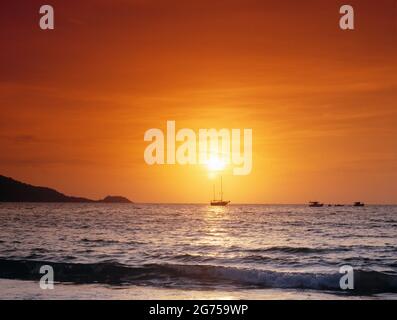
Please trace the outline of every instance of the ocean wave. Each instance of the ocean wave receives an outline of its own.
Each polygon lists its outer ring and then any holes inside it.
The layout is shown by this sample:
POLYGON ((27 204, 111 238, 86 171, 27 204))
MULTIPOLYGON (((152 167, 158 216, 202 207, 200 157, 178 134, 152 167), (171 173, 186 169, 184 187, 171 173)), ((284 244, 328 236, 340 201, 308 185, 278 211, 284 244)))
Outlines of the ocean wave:
POLYGON ((90 244, 97 246, 104 246, 120 244, 136 245, 141 244, 145 244, 144 242, 136 241, 123 241, 104 239, 95 239, 83 238, 79 240, 81 243, 85 243, 90 244))
POLYGON ((116 244, 119 243, 119 242, 115 240, 97 239, 92 239, 84 238, 80 240, 83 243, 94 243, 106 245, 116 244))
POLYGON ((343 247, 333 248, 321 248, 303 247, 281 246, 274 246, 276 247, 261 248, 253 249, 249 249, 245 250, 246 252, 255 253, 269 253, 273 252, 280 253, 309 254, 314 254, 332 252, 339 251, 337 252, 348 251, 351 249, 343 247))
POLYGON ((182 262, 208 262, 214 260, 214 258, 210 256, 199 255, 187 254, 182 254, 178 255, 171 255, 165 256, 162 258, 176 260, 182 262))
MULTIPOLYGON (((193 285, 209 285, 213 286, 227 284, 245 287, 266 288, 295 289, 323 290, 328 291, 340 291, 339 282, 342 275, 338 273, 333 274, 317 273, 304 273, 280 272, 209 265, 152 264, 137 266, 130 266, 112 262, 87 264, 71 263, 56 263, 44 261, 0 259, 0 278, 38 281, 42 276, 39 272, 41 265, 51 265, 54 269, 55 281, 81 284, 90 283, 99 283, 113 285, 141 284, 186 286, 193 285)), ((397 275, 373 271, 356 270, 354 274, 355 290, 348 292, 354 294, 397 293, 397 275)))
MULTIPOLYGON (((241 251, 258 254, 263 253, 277 253, 300 254, 319 254, 336 253, 349 252, 357 250, 379 250, 380 246, 356 245, 351 246, 326 247, 305 247, 283 246, 276 246, 264 248, 244 249, 238 248, 234 248, 229 251, 241 251)), ((391 246, 383 247, 381 248, 385 251, 397 251, 397 247, 391 246)))

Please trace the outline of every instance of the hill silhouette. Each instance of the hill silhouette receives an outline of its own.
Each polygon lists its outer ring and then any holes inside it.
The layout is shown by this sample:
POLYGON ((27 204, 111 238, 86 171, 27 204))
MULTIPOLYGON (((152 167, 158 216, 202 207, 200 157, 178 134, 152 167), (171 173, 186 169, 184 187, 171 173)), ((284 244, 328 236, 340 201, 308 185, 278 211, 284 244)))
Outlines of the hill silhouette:
POLYGON ((81 197, 67 196, 53 189, 45 187, 31 185, 17 181, 11 178, 0 175, 0 202, 53 202, 76 203, 132 203, 129 199, 119 196, 108 196, 101 200, 93 200, 81 197))

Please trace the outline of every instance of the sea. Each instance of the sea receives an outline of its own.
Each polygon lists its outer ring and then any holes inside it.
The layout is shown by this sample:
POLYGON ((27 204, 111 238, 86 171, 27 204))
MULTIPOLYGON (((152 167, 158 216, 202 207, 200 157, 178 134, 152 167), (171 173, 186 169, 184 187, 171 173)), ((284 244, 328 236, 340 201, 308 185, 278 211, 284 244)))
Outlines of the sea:
POLYGON ((291 300, 388 299, 397 299, 397 206, 334 207, 312 208, 302 205, 233 205, 222 207, 194 204, 134 204, 2 203, 0 207, 0 299, 215 299, 291 300))

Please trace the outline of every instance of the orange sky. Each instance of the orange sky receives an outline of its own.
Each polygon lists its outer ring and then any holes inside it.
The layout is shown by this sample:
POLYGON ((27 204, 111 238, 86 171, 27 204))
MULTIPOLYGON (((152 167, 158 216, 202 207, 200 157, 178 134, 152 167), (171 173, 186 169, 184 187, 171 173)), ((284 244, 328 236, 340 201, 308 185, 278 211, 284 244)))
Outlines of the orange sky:
POLYGON ((101 198, 110 193, 124 195, 135 201, 150 202, 206 202, 212 197, 212 182, 205 167, 147 166, 143 159, 145 130, 152 128, 165 128, 167 120, 176 120, 177 128, 253 128, 253 172, 244 178, 225 174, 225 196, 235 203, 303 203, 308 201, 341 202, 397 203, 397 0, 323 1, 270 1, 256 0, 184 1, 180 0, 48 1, 55 8, 55 31, 41 31, 38 26, 40 1, 5 0, 0 13, 1 66, 0 79, 0 173, 33 184, 49 186, 71 195, 101 198), (339 7, 346 3, 353 5, 356 13, 356 31, 339 30, 339 7))

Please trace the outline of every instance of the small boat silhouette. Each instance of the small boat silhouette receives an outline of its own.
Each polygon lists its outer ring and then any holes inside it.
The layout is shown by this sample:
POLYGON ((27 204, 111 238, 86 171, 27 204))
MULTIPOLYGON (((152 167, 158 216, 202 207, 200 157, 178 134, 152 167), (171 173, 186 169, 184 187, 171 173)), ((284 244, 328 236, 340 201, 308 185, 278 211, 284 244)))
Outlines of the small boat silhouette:
POLYGON ((363 203, 359 202, 355 202, 353 206, 356 207, 363 207, 366 205, 363 203))
POLYGON ((319 201, 313 201, 309 202, 309 207, 322 207, 325 205, 322 203, 317 202, 319 201))
POLYGON ((227 201, 223 200, 223 189, 222 176, 220 177, 221 181, 221 185, 220 200, 216 200, 215 195, 215 183, 213 187, 214 198, 210 203, 211 206, 227 206, 230 202, 231 201, 227 201))
POLYGON ((230 201, 214 200, 211 201, 211 206, 227 206, 230 202, 230 201))

